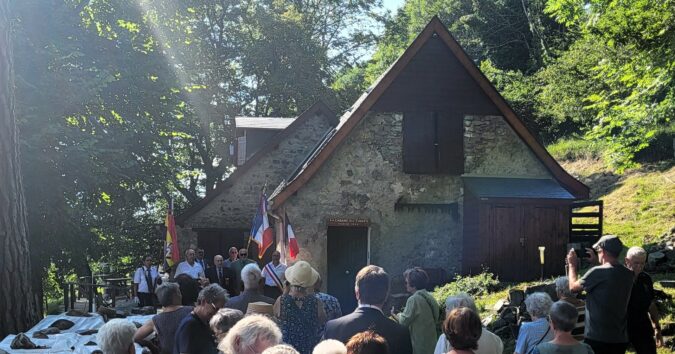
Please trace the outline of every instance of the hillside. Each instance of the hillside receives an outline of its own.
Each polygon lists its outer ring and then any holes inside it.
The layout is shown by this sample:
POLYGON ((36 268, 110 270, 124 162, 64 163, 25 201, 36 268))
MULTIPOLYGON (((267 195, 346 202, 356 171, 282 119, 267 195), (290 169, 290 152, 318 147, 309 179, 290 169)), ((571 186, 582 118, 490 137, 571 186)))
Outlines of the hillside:
POLYGON ((675 227, 675 165, 673 161, 647 165, 619 174, 607 168, 602 160, 590 158, 584 158, 571 161, 561 161, 562 166, 591 188, 591 198, 604 200, 604 233, 618 234, 627 246, 640 246, 647 245, 659 240, 663 234, 675 227))

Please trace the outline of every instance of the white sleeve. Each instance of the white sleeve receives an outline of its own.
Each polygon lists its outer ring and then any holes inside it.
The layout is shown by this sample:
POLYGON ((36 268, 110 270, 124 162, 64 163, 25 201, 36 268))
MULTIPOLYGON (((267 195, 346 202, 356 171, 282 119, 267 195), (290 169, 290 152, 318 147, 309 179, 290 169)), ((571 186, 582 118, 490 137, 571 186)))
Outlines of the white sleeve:
POLYGON ((136 273, 135 271, 133 282, 136 284, 140 284, 142 280, 141 277, 141 268, 137 268, 136 273))
POLYGON ((185 273, 184 267, 184 263, 182 262, 180 263, 179 263, 176 269, 174 276, 175 277, 181 274, 185 273))

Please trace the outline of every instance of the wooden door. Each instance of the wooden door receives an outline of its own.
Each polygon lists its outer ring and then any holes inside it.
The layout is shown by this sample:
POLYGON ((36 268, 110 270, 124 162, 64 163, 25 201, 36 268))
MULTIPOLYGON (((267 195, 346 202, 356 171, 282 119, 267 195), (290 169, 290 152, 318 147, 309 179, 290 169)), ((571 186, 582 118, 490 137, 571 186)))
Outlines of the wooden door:
POLYGON ((351 313, 357 306, 354 290, 355 276, 357 272, 367 264, 368 240, 368 227, 347 227, 329 226, 327 232, 327 279, 324 281, 327 285, 328 293, 334 296, 339 300, 343 314, 351 313))
POLYGON ((523 276, 524 265, 527 264, 527 255, 525 252, 525 241, 522 228, 522 207, 516 205, 495 203, 496 204, 489 204, 489 234, 486 245, 489 249, 489 267, 492 272, 499 275, 502 280, 512 280, 521 279, 523 276))
POLYGON ((544 256, 545 254, 544 277, 564 274, 564 260, 566 253, 566 236, 564 230, 565 222, 565 216, 561 211, 561 207, 554 205, 532 205, 525 208, 524 227, 524 232, 526 236, 526 252, 528 256, 528 262, 526 268, 527 279, 533 279, 538 278, 541 274, 541 266, 538 246, 545 246, 544 256))

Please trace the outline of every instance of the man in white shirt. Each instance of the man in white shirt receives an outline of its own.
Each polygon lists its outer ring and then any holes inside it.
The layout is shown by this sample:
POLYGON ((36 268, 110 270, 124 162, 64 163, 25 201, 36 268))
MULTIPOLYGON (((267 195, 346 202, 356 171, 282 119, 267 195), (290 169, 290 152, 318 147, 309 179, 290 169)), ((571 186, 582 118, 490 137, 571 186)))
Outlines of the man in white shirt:
POLYGON ((185 261, 179 263, 174 274, 174 278, 181 274, 186 274, 195 279, 204 279, 205 277, 204 269, 202 267, 199 263, 195 262, 195 251, 192 249, 187 249, 185 253, 185 261))
POLYGON ((152 265, 153 258, 147 255, 144 259, 143 266, 139 267, 134 274, 133 283, 134 302, 140 305, 140 307, 149 306, 153 306, 153 298, 156 285, 161 284, 161 279, 158 273, 157 267, 152 265))
POLYGON ((262 274, 265 278, 264 295, 269 297, 275 299, 282 294, 285 280, 285 273, 287 266, 280 262, 280 252, 275 250, 272 254, 272 262, 270 262, 262 269, 262 274))

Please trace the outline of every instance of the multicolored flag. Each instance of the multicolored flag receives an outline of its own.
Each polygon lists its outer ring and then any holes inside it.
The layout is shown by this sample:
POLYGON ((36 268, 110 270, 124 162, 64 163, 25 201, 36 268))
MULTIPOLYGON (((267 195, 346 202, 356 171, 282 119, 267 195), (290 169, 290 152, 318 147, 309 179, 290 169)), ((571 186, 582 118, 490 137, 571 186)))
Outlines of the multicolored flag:
POLYGON ((173 267, 173 265, 179 263, 180 259, 180 254, 175 224, 175 220, 173 214, 173 201, 171 201, 170 204, 165 221, 166 233, 164 252, 165 252, 165 268, 167 269, 173 267))
POLYGON ((294 259, 298 255, 299 251, 299 247, 296 239, 289 219, 287 213, 285 213, 285 218, 286 236, 289 248, 289 253, 291 258, 294 259))
POLYGON ((258 244, 258 256, 261 260, 265 252, 274 242, 274 237, 273 230, 270 226, 267 213, 268 209, 267 198, 265 193, 261 193, 260 203, 253 221, 251 232, 250 232, 252 240, 258 244))

